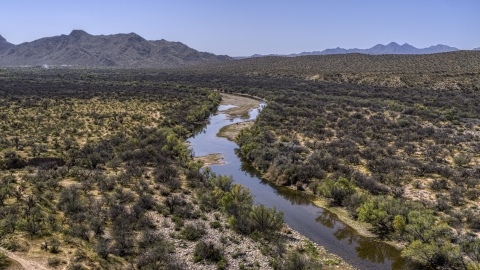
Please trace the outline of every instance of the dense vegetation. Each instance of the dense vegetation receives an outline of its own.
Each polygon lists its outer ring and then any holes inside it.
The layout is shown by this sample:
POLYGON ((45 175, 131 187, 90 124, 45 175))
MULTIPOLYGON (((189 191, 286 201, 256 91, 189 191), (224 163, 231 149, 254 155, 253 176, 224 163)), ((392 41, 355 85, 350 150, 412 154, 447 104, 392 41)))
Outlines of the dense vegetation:
MULTIPOLYGON (((193 255, 195 262, 216 263, 220 269, 227 263, 221 249, 208 241, 198 240, 205 229, 202 225, 182 220, 195 220, 210 211, 228 216, 228 226, 240 234, 246 234, 275 243, 266 251, 272 258, 271 265, 277 268, 298 268, 296 262, 313 268, 317 262, 294 252, 286 256, 276 232, 280 226, 281 214, 275 210, 253 205, 251 195, 244 188, 232 184, 231 179, 199 170, 200 164, 191 161, 189 151, 182 145, 183 139, 218 106, 219 95, 206 89, 257 96, 269 100, 252 128, 243 130, 236 139, 240 155, 253 163, 266 179, 325 197, 333 206, 347 209, 352 218, 369 223, 380 238, 399 242, 405 246, 401 254, 414 262, 433 268, 478 269, 480 265, 479 151, 480 113, 480 61, 478 52, 455 52, 442 54, 414 56, 380 56, 352 55, 285 58, 268 57, 236 61, 175 71, 141 70, 84 71, 80 70, 43 71, 41 76, 35 71, 0 70, 2 181, 0 200, 4 246, 13 245, 19 234, 29 234, 32 239, 49 239, 48 248, 57 246, 59 242, 93 251, 96 257, 137 258, 136 266, 142 268, 142 248, 157 250, 163 266, 180 267, 169 255, 168 243, 150 246, 140 240, 153 237, 145 235, 153 226, 148 213, 155 212, 171 218, 178 228, 175 238, 199 241, 193 255), (182 198, 192 189, 197 190, 192 201, 182 198), (39 157, 57 158, 45 163, 39 157)), ((212 228, 224 226, 212 220, 212 228)))
POLYGON ((204 74, 225 74, 237 76, 288 78, 293 78, 311 80, 322 82, 332 82, 340 84, 352 84, 408 88, 437 89, 480 90, 480 51, 459 51, 448 53, 421 55, 376 55, 356 54, 289 57, 271 57, 253 58, 236 61, 231 61, 192 68, 188 71, 204 74))
POLYGON ((343 55, 288 58, 272 57, 243 60, 197 69, 203 80, 193 77, 201 85, 212 85, 221 91, 242 93, 265 98, 269 101, 252 128, 243 130, 236 139, 240 154, 249 160, 270 180, 280 185, 292 186, 330 199, 332 206, 346 207, 353 218, 372 224, 374 230, 380 237, 405 243, 402 255, 417 263, 434 268, 477 269, 480 265, 478 233, 480 229, 479 186, 480 170, 478 166, 479 156, 480 107, 479 54, 475 52, 456 52, 434 55, 410 56, 393 56, 343 55))
MULTIPOLYGON (((21 69, 17 70, 3 69, 0 73, 0 232, 1 246, 11 251, 19 251, 48 260, 49 267, 66 266, 70 269, 189 269, 187 262, 214 263, 218 269, 226 269, 232 256, 245 257, 244 251, 226 257, 222 247, 204 238, 208 230, 220 230, 223 245, 239 241, 236 236, 249 235, 263 246, 262 252, 271 259, 270 264, 277 269, 293 269, 288 266, 299 261, 307 266, 320 263, 308 256, 287 249, 279 233, 283 226, 283 214, 273 209, 254 205, 249 190, 234 184, 232 178, 214 175, 207 169, 201 170, 202 163, 192 161, 192 153, 183 142, 217 108, 221 96, 216 92, 198 87, 175 82, 155 73, 147 75, 141 71, 110 70, 104 71, 21 69), (183 242, 197 242, 195 252, 187 257, 176 255, 175 248, 177 244, 189 245, 183 242), (161 227, 171 227, 173 231, 168 236, 161 233, 161 227)), ((9 262, 4 253, 0 253, 0 269, 9 262)), ((249 265, 250 258, 245 258, 244 270, 258 268, 255 264, 249 265)))
MULTIPOLYGON (((70 74, 42 73, 37 70, 9 71, 4 69, 0 88, 1 124, 1 176, 0 205, 2 245, 11 250, 34 248, 21 241, 26 233, 33 242, 42 241, 42 248, 54 254, 60 251, 74 250, 75 254, 69 264, 71 269, 80 269, 86 265, 106 267, 109 254, 124 258, 135 258, 135 263, 140 268, 151 267, 152 262, 168 267, 176 267, 177 263, 169 258, 170 244, 154 231, 155 224, 149 211, 161 207, 158 189, 174 190, 181 187, 180 179, 176 177, 177 171, 188 160, 189 152, 182 142, 186 135, 192 131, 197 121, 201 121, 214 110, 219 101, 218 95, 203 90, 181 89, 151 81, 138 86, 134 83, 121 81, 96 83, 85 81, 83 75, 74 72, 70 74), (168 168, 171 176, 167 183, 159 176, 162 168, 168 168)), ((51 257, 48 263, 54 266, 61 263, 58 257, 51 257)))
POLYGON ((298 75, 299 77, 320 72, 346 72, 364 73, 366 72, 417 73, 433 72, 438 73, 475 72, 479 71, 480 52, 474 51, 458 51, 438 54, 410 55, 377 55, 361 54, 357 53, 353 54, 325 55, 293 57, 284 57, 276 56, 252 58, 210 65, 205 65, 199 69, 211 71, 214 70, 220 73, 234 73, 239 74, 243 72, 257 72, 250 75, 270 74, 278 76, 287 76, 298 75))

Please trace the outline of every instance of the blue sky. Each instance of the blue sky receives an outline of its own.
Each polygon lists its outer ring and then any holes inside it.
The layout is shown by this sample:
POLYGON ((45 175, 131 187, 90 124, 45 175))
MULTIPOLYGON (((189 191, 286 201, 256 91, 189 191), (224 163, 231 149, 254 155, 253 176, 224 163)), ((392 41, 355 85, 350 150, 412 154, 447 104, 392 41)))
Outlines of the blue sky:
POLYGON ((150 40, 165 39, 171 41, 180 41, 197 50, 234 56, 252 55, 256 53, 265 54, 281 54, 320 50, 336 47, 353 48, 368 48, 379 43, 386 44, 393 41, 401 44, 408 43, 417 47, 425 47, 438 44, 444 44, 462 49, 469 49, 480 47, 480 0, 472 0, 305 0, 290 1, 282 0, 174 0, 168 1, 139 0, 135 1, 115 0, 69 0, 65 1, 41 0, 0 0, 0 34, 10 42, 16 44, 44 37, 70 33, 72 29, 82 29, 93 35, 134 32, 150 40))

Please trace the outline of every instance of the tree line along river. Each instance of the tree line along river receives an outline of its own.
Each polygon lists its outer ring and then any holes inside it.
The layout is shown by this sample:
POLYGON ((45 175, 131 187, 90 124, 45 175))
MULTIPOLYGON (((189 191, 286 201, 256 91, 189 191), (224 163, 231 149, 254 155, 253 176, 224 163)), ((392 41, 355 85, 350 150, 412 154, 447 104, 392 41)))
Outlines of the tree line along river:
POLYGON ((269 207, 275 207, 284 213, 284 220, 289 226, 314 242, 324 247, 330 252, 340 256, 347 262, 358 269, 411 269, 408 263, 400 256, 400 251, 389 245, 374 238, 366 237, 358 234, 356 230, 343 223, 335 214, 314 204, 315 196, 283 187, 276 186, 262 179, 259 172, 235 153, 236 144, 224 138, 216 137, 219 130, 224 126, 242 122, 255 120, 265 103, 262 102, 259 108, 250 110, 248 118, 229 118, 222 111, 232 107, 228 105, 220 105, 217 114, 210 117, 209 122, 201 131, 188 140, 196 156, 203 156, 214 153, 223 153, 225 164, 217 165, 210 165, 211 170, 217 174, 233 176, 234 182, 249 188, 256 204, 262 204, 269 207))

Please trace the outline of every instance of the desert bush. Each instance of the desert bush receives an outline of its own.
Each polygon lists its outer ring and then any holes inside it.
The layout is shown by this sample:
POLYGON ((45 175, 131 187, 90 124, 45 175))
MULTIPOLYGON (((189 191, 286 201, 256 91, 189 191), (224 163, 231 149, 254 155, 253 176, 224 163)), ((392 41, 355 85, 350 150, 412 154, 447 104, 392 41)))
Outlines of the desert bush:
POLYGON ((332 203, 334 205, 342 205, 344 200, 351 196, 355 193, 355 185, 352 180, 349 180, 341 176, 337 181, 327 179, 319 188, 320 193, 324 196, 333 200, 332 203))
POLYGON ((194 255, 194 261, 196 262, 205 261, 211 263, 217 263, 224 259, 223 253, 221 249, 217 247, 213 243, 209 242, 199 241, 201 242, 197 243, 195 247, 193 257, 194 255))
POLYGON ((183 229, 180 232, 180 236, 184 239, 191 241, 195 241, 199 239, 206 233, 204 224, 202 223, 192 223, 194 224, 189 224, 185 225, 183 229))
POLYGON ((50 239, 48 243, 49 243, 49 252, 55 254, 59 253, 60 251, 60 242, 57 238, 54 238, 50 239))
POLYGON ((83 203, 81 199, 81 195, 79 189, 80 188, 76 186, 72 186, 70 187, 64 188, 60 193, 59 200, 57 204, 57 207, 61 210, 65 212, 65 214, 69 215, 81 212, 82 211, 84 207, 83 203))
POLYGON ((11 262, 8 256, 4 253, 0 251, 0 269, 7 269, 7 268, 11 263, 11 262))
POLYGON ((287 254, 287 255, 284 262, 280 265, 278 265, 273 269, 284 270, 306 270, 321 269, 322 267, 320 262, 306 255, 301 253, 298 251, 292 251, 287 254))
POLYGON ((465 166, 469 164, 471 160, 471 157, 469 155, 463 154, 459 154, 454 156, 453 160, 455 164, 456 165, 460 167, 461 167, 465 166))
POLYGON ((448 187, 448 182, 444 179, 439 180, 435 179, 435 181, 434 179, 430 185, 430 188, 435 191, 439 191, 443 189, 447 189, 448 187))
POLYGON ((263 205, 253 206, 249 216, 255 223, 255 228, 259 231, 263 233, 270 232, 278 232, 282 228, 284 224, 283 217, 283 212, 277 211, 275 207, 271 208, 268 208, 263 205))
POLYGON ((216 229, 221 229, 222 227, 221 223, 217 220, 210 222, 210 227, 216 229))
POLYGON ((56 268, 54 267, 56 267, 60 265, 62 261, 60 260, 62 259, 56 258, 49 258, 47 262, 48 264, 48 266, 56 268))
POLYGON ((107 239, 101 237, 97 239, 95 246, 95 251, 101 258, 106 259, 108 258, 108 256, 111 252, 111 250, 110 241, 107 239))

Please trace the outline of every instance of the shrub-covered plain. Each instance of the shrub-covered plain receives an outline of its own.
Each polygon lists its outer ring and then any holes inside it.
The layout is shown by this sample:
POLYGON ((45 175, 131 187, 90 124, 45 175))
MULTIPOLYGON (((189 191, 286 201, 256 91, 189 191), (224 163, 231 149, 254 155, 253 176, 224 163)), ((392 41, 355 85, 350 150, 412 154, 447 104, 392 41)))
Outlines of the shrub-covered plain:
MULTIPOLYGON (((39 265, 72 269, 171 269, 212 268, 224 269, 231 266, 231 260, 241 260, 243 270, 286 265, 290 263, 283 234, 283 215, 278 210, 254 205, 249 190, 234 184, 232 178, 214 175, 208 168, 201 169, 202 163, 193 160, 193 154, 184 141, 205 124, 208 116, 216 110, 221 100, 220 94, 212 89, 186 82, 167 73, 153 70, 45 70, 32 68, 28 69, 0 69, 0 242, 2 248, 34 260, 39 265), (242 255, 249 249, 267 249, 260 263, 242 255), (226 245, 235 246, 238 250, 234 256, 225 254, 226 245), (218 243, 210 242, 212 233, 218 238, 218 243)), ((1 253, 2 266, 10 261, 1 253)), ((293 249, 289 253, 301 252, 293 249)))

